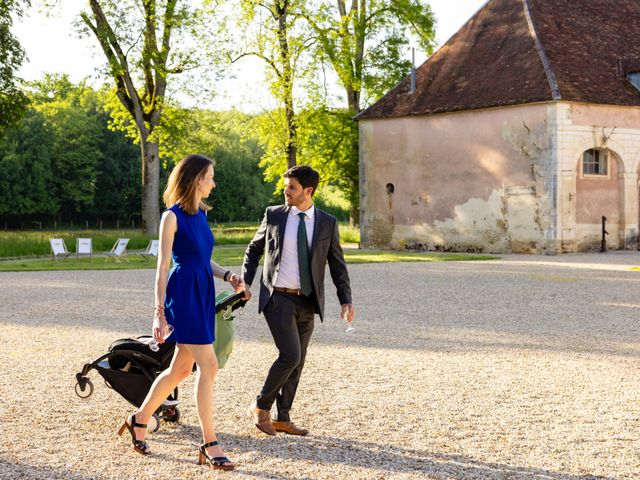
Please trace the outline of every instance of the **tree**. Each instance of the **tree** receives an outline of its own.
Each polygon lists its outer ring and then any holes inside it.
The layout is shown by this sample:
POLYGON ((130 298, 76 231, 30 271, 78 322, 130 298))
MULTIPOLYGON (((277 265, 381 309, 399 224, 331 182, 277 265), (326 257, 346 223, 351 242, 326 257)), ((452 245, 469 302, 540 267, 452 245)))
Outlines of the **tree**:
POLYGON ((29 109, 18 123, 0 133, 0 170, 4 173, 0 177, 0 198, 6 199, 0 205, 0 216, 17 218, 21 220, 27 216, 40 215, 53 215, 58 211, 59 205, 54 192, 54 181, 51 165, 51 145, 54 138, 53 132, 48 126, 44 115, 33 109, 29 109))
MULTIPOLYGON (((349 7, 345 0, 320 0, 308 2, 300 13, 307 21, 317 40, 315 53, 319 61, 325 61, 330 64, 346 94, 348 112, 335 111, 331 116, 335 120, 346 115, 352 117, 361 112, 364 92, 366 103, 376 100, 406 76, 411 66, 406 54, 411 35, 417 38, 421 47, 430 55, 434 46, 434 18, 430 8, 426 3, 418 0, 351 0, 349 7)), ((327 175, 345 191, 346 195, 352 202, 351 224, 357 223, 359 204, 358 157, 358 129, 354 126, 341 131, 346 137, 333 136, 333 143, 339 145, 342 153, 351 150, 349 156, 335 159, 327 164, 327 175)))
POLYGON ((265 154, 278 164, 284 158, 289 168, 297 164, 297 132, 298 124, 295 111, 294 84, 299 73, 301 56, 312 42, 305 31, 300 28, 300 18, 297 14, 303 1, 299 0, 240 0, 242 14, 238 18, 239 24, 252 25, 241 44, 245 50, 235 57, 234 62, 245 56, 254 56, 263 60, 268 69, 272 94, 282 104, 282 109, 276 109, 273 115, 283 115, 283 118, 266 117, 267 120, 272 119, 275 130, 284 125, 282 141, 275 140, 272 130, 266 129, 267 136, 262 141, 267 148, 265 154))
POLYGON ((201 19, 202 11, 190 10, 188 3, 177 0, 89 0, 91 12, 84 12, 80 15, 84 23, 97 39, 109 65, 109 73, 115 84, 117 97, 137 130, 142 160, 142 227, 148 234, 157 234, 159 223, 160 144, 158 135, 162 122, 162 113, 166 98, 169 76, 195 67, 198 63, 196 47, 189 50, 187 41, 179 43, 177 49, 171 47, 174 34, 181 33, 188 35, 197 31, 193 23, 201 19), (139 78, 141 85, 135 86, 139 78))
POLYGON ((141 198, 140 155, 139 149, 126 138, 124 132, 108 128, 109 116, 104 110, 104 103, 100 102, 101 110, 97 112, 97 119, 101 126, 100 134, 97 139, 102 159, 97 165, 96 190, 93 203, 89 211, 93 216, 123 219, 139 215, 141 198))
POLYGON ((411 66, 406 54, 411 35, 417 38, 420 46, 429 55, 434 49, 434 18, 429 5, 419 0, 352 0, 349 8, 345 0, 322 0, 309 3, 302 14, 317 37, 317 54, 319 59, 327 60, 332 67, 345 91, 349 111, 355 115, 361 111, 362 93, 366 93, 370 100, 376 100, 404 77, 411 66))
POLYGON ((353 120, 350 112, 346 109, 332 109, 324 107, 303 110, 300 115, 300 121, 299 140, 301 161, 310 165, 319 172, 324 185, 333 185, 339 189, 351 206, 350 216, 359 204, 358 189, 352 187, 358 185, 359 179, 358 163, 351 161, 358 156, 358 126, 353 120))
POLYGON ((258 164, 263 152, 259 145, 251 116, 236 111, 216 112, 201 110, 182 110, 172 109, 171 114, 175 120, 173 124, 176 132, 180 132, 171 146, 172 158, 179 159, 188 153, 199 152, 213 159, 215 163, 215 180, 217 185, 208 201, 213 207, 208 219, 218 222, 249 221, 259 221, 263 215, 265 206, 274 200, 273 193, 275 184, 263 181, 263 173, 258 164))
POLYGON ((82 84, 76 85, 70 82, 67 75, 46 75, 42 80, 31 83, 34 108, 44 116, 46 124, 53 135, 48 145, 53 178, 51 195, 58 201, 60 218, 69 218, 81 213, 87 212, 93 203, 96 189, 97 167, 104 157, 100 148, 100 137, 106 126, 100 123, 98 116, 99 105, 96 93, 90 88, 82 84))
POLYGON ((10 31, 13 24, 12 14, 18 17, 22 16, 24 7, 31 3, 27 0, 1 0, 0 5, 0 130, 15 124, 26 110, 28 102, 26 95, 19 88, 15 74, 25 58, 25 53, 18 41, 10 31))

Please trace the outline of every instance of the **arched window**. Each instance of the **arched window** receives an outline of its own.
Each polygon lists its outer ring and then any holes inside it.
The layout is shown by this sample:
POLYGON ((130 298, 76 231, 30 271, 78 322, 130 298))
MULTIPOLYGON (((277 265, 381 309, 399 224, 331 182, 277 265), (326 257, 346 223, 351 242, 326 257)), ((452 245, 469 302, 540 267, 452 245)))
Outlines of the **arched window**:
POLYGON ((606 150, 594 149, 590 149, 583 152, 582 167, 583 176, 608 176, 608 155, 606 150))

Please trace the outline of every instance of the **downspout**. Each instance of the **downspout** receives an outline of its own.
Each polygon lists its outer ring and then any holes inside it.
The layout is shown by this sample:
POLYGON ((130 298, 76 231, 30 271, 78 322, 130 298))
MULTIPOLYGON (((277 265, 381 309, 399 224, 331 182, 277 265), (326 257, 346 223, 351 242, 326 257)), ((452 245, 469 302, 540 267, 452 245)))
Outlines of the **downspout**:
MULTIPOLYGON (((549 120, 548 128, 550 137, 551 149, 550 174, 546 183, 546 188, 551 201, 551 227, 547 233, 547 240, 553 247, 555 253, 562 253, 562 248, 557 243, 559 238, 558 233, 558 137, 557 133, 558 129, 558 111, 557 104, 553 103, 548 110, 549 120)), ((531 36, 534 41, 535 46, 544 69, 551 92, 551 97, 554 102, 561 100, 561 96, 556 77, 552 69, 551 64, 537 33, 531 14, 529 0, 522 0, 524 12, 531 36)))

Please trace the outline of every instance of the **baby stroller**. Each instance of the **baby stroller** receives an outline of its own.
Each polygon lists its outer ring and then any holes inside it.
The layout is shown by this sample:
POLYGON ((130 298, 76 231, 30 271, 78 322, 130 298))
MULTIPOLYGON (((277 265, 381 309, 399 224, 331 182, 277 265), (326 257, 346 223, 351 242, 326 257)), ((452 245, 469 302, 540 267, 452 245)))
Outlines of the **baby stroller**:
MULTIPOLYGON (((111 388, 136 407, 142 404, 156 377, 169 366, 175 350, 175 342, 160 343, 158 351, 152 351, 148 344, 152 337, 148 335, 132 338, 120 339, 113 342, 106 353, 92 362, 85 364, 76 376, 75 392, 82 399, 90 398, 94 390, 93 382, 86 376, 93 368, 102 376, 107 387, 111 388)), ((223 366, 231 351, 233 336, 233 312, 247 303, 243 298, 244 292, 223 291, 216 296, 216 341, 214 345, 220 366, 223 366)), ((178 406, 178 387, 172 393, 154 414, 148 425, 149 432, 156 432, 159 428, 161 419, 167 422, 178 422, 180 417, 178 406)))

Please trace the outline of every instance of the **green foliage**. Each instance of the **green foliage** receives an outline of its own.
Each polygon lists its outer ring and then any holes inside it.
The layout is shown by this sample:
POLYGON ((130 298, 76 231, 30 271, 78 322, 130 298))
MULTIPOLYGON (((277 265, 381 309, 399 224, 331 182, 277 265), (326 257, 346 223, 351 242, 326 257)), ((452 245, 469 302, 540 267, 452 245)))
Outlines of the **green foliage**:
POLYGON ((82 84, 74 85, 63 75, 46 75, 42 80, 29 84, 31 107, 20 123, 0 134, 0 167, 4 173, 0 180, 0 196, 13 201, 0 203, 0 217, 13 218, 28 216, 41 218, 54 216, 60 220, 73 218, 80 214, 124 219, 139 209, 140 201, 139 150, 130 144, 121 133, 108 131, 107 126, 108 116, 104 109, 103 95, 82 84))
MULTIPOLYGON (((60 270, 102 270, 125 269, 155 268, 155 262, 143 260, 139 256, 129 253, 128 261, 114 262, 105 262, 104 257, 95 256, 91 262, 87 257, 76 260, 73 256, 65 261, 38 258, 34 259, 0 260, 0 272, 7 271, 37 271, 60 270)), ((428 262, 453 261, 484 261, 498 259, 499 257, 488 255, 425 252, 402 252, 367 250, 361 250, 350 248, 345 248, 344 253, 347 264, 364 263, 428 262)), ((238 267, 242 265, 245 249, 245 245, 215 247, 211 258, 220 265, 230 267, 238 267)))
POLYGON ((346 244, 360 244, 360 233, 359 228, 351 225, 345 224, 339 224, 339 229, 340 239, 341 243, 346 244))
MULTIPOLYGON (((19 231, 0 231, 0 257, 44 256, 50 254, 49 238, 63 238, 69 252, 75 252, 76 238, 92 238, 93 250, 95 254, 103 253, 111 250, 118 238, 122 237, 129 238, 128 251, 143 250, 152 238, 138 230, 106 230, 59 230, 19 231)), ((240 227, 233 224, 215 226, 212 230, 216 245, 241 245, 245 247, 253 237, 258 227, 258 222, 250 226, 240 227)))
POLYGON ((168 0, 162 2, 129 0, 91 0, 88 9, 81 12, 84 34, 92 34, 104 54, 120 107, 112 106, 111 110, 114 114, 113 126, 124 131, 131 137, 134 126, 137 132, 136 138, 141 147, 142 193, 142 224, 146 232, 157 233, 159 225, 159 187, 161 171, 158 159, 160 155, 160 129, 167 125, 162 113, 170 93, 168 87, 169 77, 174 76, 203 65, 211 41, 207 31, 212 19, 207 15, 211 10, 205 5, 193 6, 192 2, 168 0))
POLYGON ((357 211, 359 204, 359 174, 358 163, 352 160, 358 158, 358 127, 347 110, 331 110, 324 108, 312 110, 306 110, 300 114, 300 124, 298 132, 300 151, 300 163, 308 164, 318 170, 325 184, 335 186, 343 193, 344 197, 351 207, 357 211))
POLYGON ((346 92, 349 108, 354 116, 361 109, 360 96, 363 91, 369 101, 375 101, 407 74, 410 66, 408 59, 408 45, 415 38, 423 50, 430 54, 434 47, 434 18, 428 3, 420 0, 364 0, 349 3, 342 0, 314 0, 307 3, 301 13, 317 38, 315 53, 319 61, 327 61, 334 70, 346 92))
MULTIPOLYGON (((344 110, 330 109, 321 103, 311 104, 297 119, 297 139, 299 150, 299 163, 307 163, 319 170, 328 183, 341 189, 351 205, 351 221, 357 224, 359 204, 358 128, 352 117, 360 112, 363 101, 369 103, 376 100, 406 76, 410 68, 408 45, 412 38, 417 38, 422 48, 430 54, 434 45, 434 17, 427 3, 417 0, 364 0, 356 2, 325 0, 312 0, 300 6, 299 17, 305 19, 314 39, 313 55, 318 65, 329 63, 344 90, 348 108, 344 110)), ((265 157, 263 163, 275 163, 273 158, 265 157)), ((272 167, 265 165, 266 172, 272 167)))
POLYGON ((313 197, 314 203, 317 207, 334 216, 340 221, 349 221, 349 216, 350 204, 345 198, 341 191, 337 189, 337 187, 330 185, 323 185, 322 182, 313 197))
MULTIPOLYGON (((47 75, 40 81, 30 84, 31 109, 17 126, 0 133, 0 166, 4 174, 0 178, 0 196, 11 200, 0 204, 0 217, 12 224, 33 219, 56 219, 62 221, 91 218, 127 220, 138 215, 141 198, 140 158, 139 149, 128 140, 123 132, 107 127, 111 119, 108 110, 114 96, 107 88, 97 92, 82 83, 73 85, 65 75, 47 75)), ((256 223, 260 220, 266 206, 273 202, 274 183, 263 181, 263 173, 258 164, 262 151, 255 138, 253 117, 237 112, 214 112, 167 107, 167 117, 171 118, 173 137, 164 143, 166 167, 161 173, 161 181, 165 183, 169 171, 177 161, 189 153, 199 152, 216 160, 216 189, 209 200, 214 208, 208 218, 213 222, 223 222, 249 220, 256 223)))
POLYGON ((12 15, 18 18, 22 16, 25 6, 31 5, 28 0, 1 0, 0 5, 0 130, 4 129, 15 124, 25 112, 29 101, 19 87, 19 83, 15 75, 25 58, 25 52, 11 31, 13 23, 12 15))
POLYGON ((5 231, 0 231, 0 257, 38 256, 47 255, 51 252, 49 238, 63 238, 69 252, 75 252, 76 238, 92 238, 93 250, 96 253, 110 251, 119 237, 129 238, 128 250, 139 250, 146 247, 151 238, 136 230, 83 230, 71 231, 56 230, 52 231, 27 231, 23 232, 5 231))
POLYGON ((208 156, 215 161, 215 178, 216 186, 209 201, 213 208, 208 217, 211 222, 232 222, 245 220, 260 221, 266 206, 273 201, 274 182, 263 181, 263 173, 260 169, 258 161, 262 154, 262 150, 252 135, 253 117, 236 111, 224 112, 216 112, 193 110, 179 113, 183 120, 183 134, 174 146, 174 161, 178 160, 189 153, 197 152, 208 156))
POLYGON ((252 121, 251 130, 255 132, 258 144, 262 147, 263 151, 259 165, 263 169, 265 181, 272 182, 276 182, 278 192, 282 192, 283 186, 282 173, 287 170, 287 159, 286 150, 288 139, 288 130, 284 108, 277 108, 254 117, 252 121))
POLYGON ((53 214, 57 212, 59 205, 58 199, 51 192, 54 183, 54 179, 51 167, 51 142, 53 134, 51 128, 47 125, 45 116, 36 110, 30 109, 20 122, 19 127, 9 128, 0 135, 0 170, 2 174, 0 178, 0 198, 4 199, 0 204, 0 216, 26 216, 36 214, 53 214))
POLYGON ((260 161, 266 180, 278 182, 277 192, 282 188, 281 175, 292 162, 311 165, 320 172, 325 185, 337 186, 349 203, 351 222, 357 222, 359 203, 358 128, 352 117, 360 111, 362 94, 366 103, 376 100, 410 72, 409 42, 416 38, 422 48, 430 54, 434 45, 434 19, 428 3, 417 0, 362 0, 354 3, 337 0, 277 1, 237 0, 242 7, 237 17, 241 35, 239 56, 254 55, 265 60, 272 93, 279 103, 279 107, 255 117, 253 128, 264 153, 260 161), (324 69, 326 63, 332 68, 345 92, 347 101, 346 109, 329 108, 324 69), (293 87, 298 84, 305 84, 306 97, 293 87))
POLYGON ((85 210, 93 204, 97 175, 97 165, 102 159, 102 153, 99 147, 99 139, 101 132, 101 126, 98 120, 98 102, 95 92, 82 84, 77 86, 73 85, 66 75, 58 76, 46 75, 42 82, 34 82, 33 86, 36 92, 34 96, 34 108, 44 116, 52 135, 50 141, 51 167, 53 175, 53 194, 59 203, 61 215, 65 216, 85 210))
POLYGON ((367 250, 345 249, 345 259, 348 264, 365 263, 384 263, 407 262, 431 262, 454 261, 483 261, 499 259, 500 257, 490 255, 476 254, 454 253, 418 252, 403 252, 387 251, 367 250))

